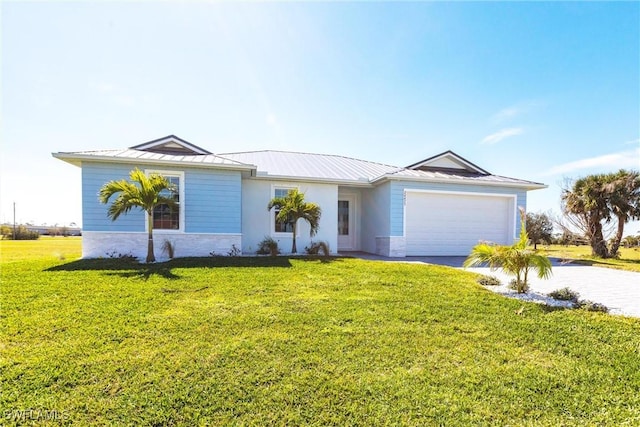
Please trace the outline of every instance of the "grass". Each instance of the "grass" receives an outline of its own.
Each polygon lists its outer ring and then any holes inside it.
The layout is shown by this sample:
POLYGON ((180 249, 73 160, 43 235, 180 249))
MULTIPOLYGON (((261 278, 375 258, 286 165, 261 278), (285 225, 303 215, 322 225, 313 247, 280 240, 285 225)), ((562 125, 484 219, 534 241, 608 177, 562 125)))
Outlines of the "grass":
POLYGON ((28 420, 52 414, 59 417, 51 425, 453 425, 640 425, 640 320, 583 311, 556 310, 501 297, 477 285, 473 274, 445 267, 334 258, 327 260, 279 257, 179 259, 149 266, 116 260, 78 260, 79 241, 56 239, 29 243, 2 241, 2 344, 0 405, 6 425, 24 423, 16 419, 32 408, 28 420))
POLYGON ((538 249, 542 249, 547 256, 570 260, 573 262, 586 265, 619 269, 630 271, 640 272, 640 248, 620 248, 620 256, 617 258, 610 258, 606 259, 595 257, 591 255, 591 247, 587 245, 575 246, 567 246, 557 245, 545 246, 539 245, 538 249))

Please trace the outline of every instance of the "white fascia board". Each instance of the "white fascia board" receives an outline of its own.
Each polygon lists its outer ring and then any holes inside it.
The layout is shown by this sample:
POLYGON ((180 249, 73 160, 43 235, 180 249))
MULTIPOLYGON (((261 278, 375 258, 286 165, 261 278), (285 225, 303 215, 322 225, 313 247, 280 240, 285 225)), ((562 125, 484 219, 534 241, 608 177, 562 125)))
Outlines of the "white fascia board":
POLYGON ((533 183, 518 183, 506 182, 484 181, 471 181, 464 179, 456 180, 456 181, 444 179, 438 179, 422 177, 401 177, 389 175, 384 175, 371 181, 374 185, 386 181, 409 181, 407 182, 415 181, 448 184, 458 184, 476 186, 484 185, 489 186, 503 187, 520 188, 528 190, 526 191, 548 188, 549 185, 533 183))
POLYGON ((256 165, 240 164, 231 164, 213 163, 193 162, 153 159, 132 158, 90 155, 62 153, 52 153, 52 156, 59 159, 80 167, 83 161, 92 162, 123 164, 165 165, 211 169, 221 169, 244 170, 251 171, 256 169, 256 165))

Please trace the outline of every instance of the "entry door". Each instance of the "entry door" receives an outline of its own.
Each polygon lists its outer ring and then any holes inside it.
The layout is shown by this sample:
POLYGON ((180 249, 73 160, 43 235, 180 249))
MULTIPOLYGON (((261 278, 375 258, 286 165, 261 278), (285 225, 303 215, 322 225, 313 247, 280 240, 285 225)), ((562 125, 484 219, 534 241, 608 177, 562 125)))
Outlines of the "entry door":
POLYGON ((338 250, 355 250, 355 197, 350 196, 339 197, 338 204, 338 250))

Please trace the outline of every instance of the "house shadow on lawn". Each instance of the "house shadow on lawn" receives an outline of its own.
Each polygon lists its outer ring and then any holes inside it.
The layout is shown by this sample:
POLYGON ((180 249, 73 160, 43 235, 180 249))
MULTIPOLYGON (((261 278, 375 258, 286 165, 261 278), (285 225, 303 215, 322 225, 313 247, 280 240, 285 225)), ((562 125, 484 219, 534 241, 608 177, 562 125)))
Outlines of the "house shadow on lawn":
POLYGON ((173 280, 182 278, 178 274, 174 273, 173 269, 187 268, 292 268, 291 260, 312 261, 327 263, 334 261, 338 258, 331 257, 311 256, 305 257, 301 256, 255 257, 221 257, 204 257, 178 258, 163 262, 148 264, 140 263, 133 259, 125 258, 114 258, 82 259, 48 268, 44 271, 52 272, 59 271, 100 271, 104 274, 127 278, 134 277, 139 277, 146 280, 154 275, 173 280))

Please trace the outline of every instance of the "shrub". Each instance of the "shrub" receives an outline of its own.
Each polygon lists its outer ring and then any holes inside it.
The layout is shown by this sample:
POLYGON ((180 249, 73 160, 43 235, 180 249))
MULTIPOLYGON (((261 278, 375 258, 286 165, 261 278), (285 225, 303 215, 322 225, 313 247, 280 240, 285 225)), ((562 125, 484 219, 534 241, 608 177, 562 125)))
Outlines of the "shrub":
MULTIPOLYGON (((15 240, 36 240, 40 238, 40 234, 36 231, 29 230, 25 225, 20 225, 16 227, 15 234, 15 240)), ((2 239, 13 239, 14 237, 13 227, 7 226, 2 226, 2 239)))
POLYGON ((588 300, 581 300, 576 303, 575 308, 582 309, 588 311, 607 313, 608 313, 609 310, 605 305, 588 300))
POLYGON ((548 296, 557 300, 577 302, 579 297, 579 293, 573 291, 567 287, 550 292, 548 296))
POLYGON ((306 253, 310 255, 317 255, 321 253, 325 256, 329 256, 330 255, 330 251, 328 243, 324 241, 321 241, 317 242, 312 242, 309 246, 305 248, 306 253))
POLYGON ((481 275, 477 280, 478 283, 483 286, 499 286, 502 284, 500 280, 497 277, 493 276, 481 275))
POLYGON ((231 248, 227 253, 227 255, 231 257, 237 257, 241 255, 242 253, 242 251, 234 244, 233 243, 231 248))
POLYGON ((173 259, 175 254, 175 243, 172 242, 166 239, 163 241, 162 248, 162 252, 167 254, 170 259, 173 259))
POLYGON ((124 260, 122 261, 136 262, 138 261, 136 257, 133 254, 129 253, 123 254, 114 250, 115 251, 109 252, 107 252, 106 255, 108 258, 117 259, 124 260))
POLYGON ((520 282, 520 285, 516 279, 512 279, 509 283, 508 288, 509 286, 509 289, 515 290, 519 293, 525 293, 529 292, 530 288, 528 282, 520 282))
POLYGON ((269 236, 265 236, 263 240, 258 243, 258 249, 256 252, 257 254, 266 255, 276 256, 281 253, 278 247, 278 242, 269 236))

